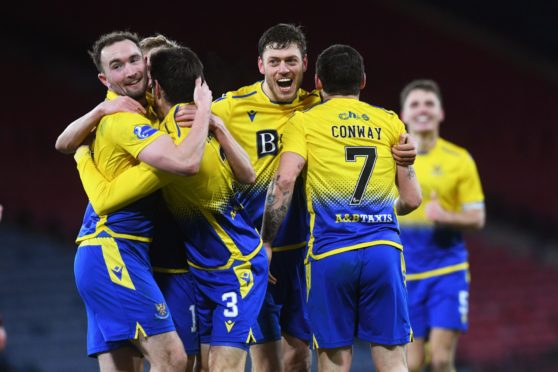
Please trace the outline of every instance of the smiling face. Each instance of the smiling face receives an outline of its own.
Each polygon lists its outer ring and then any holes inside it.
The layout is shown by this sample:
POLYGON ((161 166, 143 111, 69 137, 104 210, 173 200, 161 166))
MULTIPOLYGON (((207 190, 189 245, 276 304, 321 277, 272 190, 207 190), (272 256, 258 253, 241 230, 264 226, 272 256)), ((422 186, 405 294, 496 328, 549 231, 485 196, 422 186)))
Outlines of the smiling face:
POLYGON ((437 133, 440 124, 444 118, 444 112, 441 106, 441 102, 435 93, 433 92, 421 89, 415 89, 410 92, 405 100, 401 115, 402 120, 408 127, 410 132, 416 134, 421 134, 429 132, 433 132, 437 133))
POLYGON ((98 76, 102 83, 109 89, 120 95, 128 96, 138 100, 144 98, 147 86, 146 67, 145 62, 140 50, 136 44, 129 40, 124 40, 109 45, 102 49, 100 59, 103 71, 98 76))
POLYGON ((300 50, 296 44, 290 44, 287 48, 275 49, 270 45, 266 46, 262 56, 258 58, 258 65, 260 73, 265 76, 263 87, 265 93, 272 101, 279 102, 289 102, 293 101, 302 83, 303 75, 307 68, 307 57, 302 55, 300 50))

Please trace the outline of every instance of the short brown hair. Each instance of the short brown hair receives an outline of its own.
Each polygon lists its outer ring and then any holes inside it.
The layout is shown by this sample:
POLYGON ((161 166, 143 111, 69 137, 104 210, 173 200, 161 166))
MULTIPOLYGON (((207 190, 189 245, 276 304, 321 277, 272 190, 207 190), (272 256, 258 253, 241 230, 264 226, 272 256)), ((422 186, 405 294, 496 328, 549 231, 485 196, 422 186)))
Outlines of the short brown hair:
POLYGON ((141 40, 139 44, 142 51, 145 54, 153 49, 161 47, 167 47, 171 48, 176 47, 180 47, 179 43, 173 40, 168 39, 167 37, 161 34, 157 34, 153 36, 146 37, 141 40))
POLYGON ((418 79, 414 80, 406 85, 401 92, 400 99, 401 109, 403 109, 406 100, 411 91, 416 90, 422 90, 434 93, 437 97, 441 105, 442 101, 442 98, 440 89, 437 83, 430 79, 418 79))
POLYGON ((99 72, 104 72, 101 62, 101 51, 106 47, 121 41, 125 40, 129 40, 136 44, 140 48, 139 42, 139 38, 137 34, 127 31, 115 31, 110 33, 102 35, 97 39, 88 53, 92 59, 96 67, 99 72))

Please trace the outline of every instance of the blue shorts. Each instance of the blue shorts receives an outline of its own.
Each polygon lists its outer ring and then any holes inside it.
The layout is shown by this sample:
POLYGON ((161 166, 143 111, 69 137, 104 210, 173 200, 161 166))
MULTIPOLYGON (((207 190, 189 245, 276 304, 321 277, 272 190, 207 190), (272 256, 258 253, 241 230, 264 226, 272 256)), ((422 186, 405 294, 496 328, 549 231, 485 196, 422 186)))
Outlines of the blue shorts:
POLYGON ((306 264, 309 277, 309 291, 308 308, 311 327, 314 337, 314 348, 338 348, 352 345, 355 336, 367 342, 383 345, 403 345, 411 341, 411 330, 407 305, 407 294, 405 286, 403 269, 404 265, 402 252, 393 246, 379 245, 340 253, 306 264))
POLYGON ((162 292, 170 310, 176 330, 181 340, 188 355, 195 355, 200 352, 199 337, 197 326, 197 311, 195 303, 195 284, 191 272, 181 273, 176 273, 154 272, 155 280, 162 292))
POLYGON ((307 312, 305 270, 304 265, 305 249, 301 248, 282 252, 274 252, 271 263, 270 270, 277 280, 276 285, 268 284, 266 295, 258 319, 258 327, 254 331, 257 343, 262 343, 280 340, 283 333, 293 336, 309 343, 311 339, 310 327, 307 312))
POLYGON ((407 285, 409 296, 409 311, 415 337, 427 338, 431 328, 441 328, 461 331, 464 332, 468 330, 468 303, 469 289, 468 270, 461 270, 456 272, 424 279, 407 281, 407 285))
POLYGON ((88 320, 88 332, 87 349, 88 355, 92 356, 131 344, 126 341, 136 339, 141 335, 146 337, 175 330, 170 313, 163 296, 152 275, 147 254, 149 243, 117 238, 101 237, 83 241, 77 250, 74 265, 74 271, 77 289, 85 304, 88 320))
POLYGON ((192 267, 190 268, 196 283, 196 301, 198 312, 200 343, 215 346, 230 346, 248 350, 250 343, 254 341, 253 329, 257 323, 257 317, 264 299, 268 276, 268 265, 265 251, 262 247, 259 252, 249 261, 235 261, 231 268, 219 270, 205 270, 192 267))

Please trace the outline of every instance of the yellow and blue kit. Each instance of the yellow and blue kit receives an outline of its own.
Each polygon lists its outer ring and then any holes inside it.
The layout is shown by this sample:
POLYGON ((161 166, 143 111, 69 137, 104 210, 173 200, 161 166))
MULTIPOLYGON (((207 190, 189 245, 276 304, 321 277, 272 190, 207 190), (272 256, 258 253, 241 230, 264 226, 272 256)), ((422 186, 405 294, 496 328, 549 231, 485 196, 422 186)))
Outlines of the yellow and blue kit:
POLYGON ((430 328, 437 327, 466 331, 468 326, 467 315, 468 310, 469 278, 468 254, 462 234, 459 230, 446 227, 437 226, 426 217, 425 207, 434 192, 443 209, 454 212, 470 209, 484 208, 484 197, 478 172, 474 161, 466 150, 439 137, 436 144, 428 153, 418 154, 414 165, 423 195, 422 205, 416 210, 408 215, 400 217, 401 237, 405 247, 405 254, 407 265, 407 283, 409 295, 410 313, 416 337, 426 337, 430 328))
MULTIPOLYGON (((109 195, 102 198, 103 207, 109 209, 120 206, 149 194, 163 186, 163 196, 170 211, 184 236, 189 266, 196 282, 200 342, 215 345, 227 345, 246 348, 253 337, 251 331, 263 299, 267 277, 267 262, 259 234, 235 197, 233 189, 233 174, 221 151, 216 138, 208 137, 199 173, 189 177, 174 176, 142 164, 123 173, 111 182, 109 195), (130 192, 121 192, 126 188, 130 192)), ((161 129, 167 131, 178 144, 187 136, 190 128, 179 128, 174 119, 176 104, 161 124, 161 129)), ((97 186, 107 182, 97 176, 91 177, 86 192, 94 194, 102 189, 97 186)), ((85 161, 77 164, 81 172, 89 169, 92 164, 85 161)), ((98 196, 95 201, 102 202, 98 196)))
MULTIPOLYGON (((85 303, 88 319, 88 355, 92 356, 119 347, 128 340, 137 339, 140 335, 147 336, 175 330, 164 298, 151 275, 148 254, 148 248, 153 235, 153 208, 156 198, 150 195, 115 212, 102 215, 96 213, 89 203, 77 241, 80 245, 76 253, 74 267, 77 289, 85 303)), ((94 159, 103 177, 110 180, 138 163, 137 157, 140 152, 162 134, 152 127, 153 121, 142 115, 130 113, 117 113, 103 117, 97 128, 95 140, 92 145, 94 159)), ((114 99, 118 95, 109 91, 106 99, 114 99)))
POLYGON ((156 207, 155 228, 153 240, 149 250, 149 256, 155 280, 165 298, 178 334, 188 355, 195 355, 199 353, 199 336, 197 328, 197 312, 195 300, 195 283, 187 262, 185 239, 164 201, 162 198, 156 207))
POLYGON ((396 166, 391 150, 405 131, 405 127, 396 114, 352 98, 332 98, 292 117, 283 135, 283 152, 294 152, 306 160, 306 167, 303 171, 308 210, 310 215, 310 234, 307 259, 308 301, 309 316, 315 346, 321 348, 341 347, 351 345, 355 336, 370 342, 387 345, 405 344, 410 341, 411 331, 408 316, 402 251, 394 205, 397 195, 396 180, 396 166))
MULTIPOLYGON (((287 121, 295 111, 304 110, 321 101, 319 91, 307 92, 300 88, 292 102, 275 102, 269 99, 264 92, 261 81, 224 94, 212 104, 212 112, 222 118, 230 132, 249 155, 256 174, 256 182, 252 185, 236 185, 238 198, 257 228, 261 229, 265 199, 268 186, 272 179, 278 166, 282 135, 287 121)), ((305 298, 304 259, 308 230, 306 203, 300 181, 295 188, 291 207, 272 244, 274 254, 270 269, 277 280, 277 285, 269 285, 258 321, 259 329, 255 331, 259 343, 280 340, 282 332, 307 341, 311 339, 305 307, 306 303, 305 298)))

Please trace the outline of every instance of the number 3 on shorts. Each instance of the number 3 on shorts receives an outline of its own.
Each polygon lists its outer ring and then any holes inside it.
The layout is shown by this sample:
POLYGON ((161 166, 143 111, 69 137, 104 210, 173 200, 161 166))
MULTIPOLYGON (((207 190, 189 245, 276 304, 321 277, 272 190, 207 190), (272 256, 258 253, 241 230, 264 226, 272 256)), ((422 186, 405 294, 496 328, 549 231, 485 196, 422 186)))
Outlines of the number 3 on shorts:
POLYGON ((227 309, 225 309, 223 313, 225 317, 236 317, 238 314, 238 309, 237 305, 238 301, 237 298, 237 294, 234 292, 227 292, 222 295, 222 299, 226 304, 227 309))

